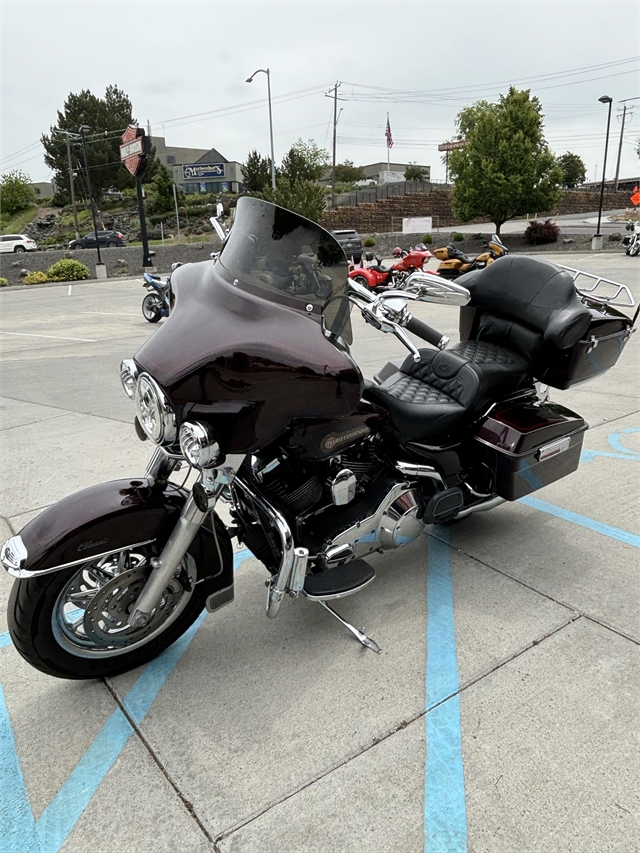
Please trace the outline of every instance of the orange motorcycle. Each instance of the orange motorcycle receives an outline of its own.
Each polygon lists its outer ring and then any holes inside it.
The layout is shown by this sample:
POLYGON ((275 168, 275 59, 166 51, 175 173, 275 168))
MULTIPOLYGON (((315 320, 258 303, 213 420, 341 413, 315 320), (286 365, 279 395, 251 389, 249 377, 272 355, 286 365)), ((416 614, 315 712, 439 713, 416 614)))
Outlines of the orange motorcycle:
POLYGON ((489 242, 484 244, 487 250, 475 257, 469 257, 452 243, 443 248, 435 249, 432 254, 441 262, 436 271, 442 277, 452 280, 465 273, 484 268, 500 257, 509 254, 507 247, 503 244, 498 236, 494 234, 489 242))

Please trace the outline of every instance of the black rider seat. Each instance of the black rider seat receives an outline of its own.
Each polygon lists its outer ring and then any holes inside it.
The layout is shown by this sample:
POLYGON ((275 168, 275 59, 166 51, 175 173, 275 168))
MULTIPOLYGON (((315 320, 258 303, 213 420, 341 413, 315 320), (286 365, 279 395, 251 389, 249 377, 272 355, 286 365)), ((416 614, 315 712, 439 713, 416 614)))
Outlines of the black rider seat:
POLYGON ((529 371, 528 361, 506 348, 482 341, 473 340, 459 343, 444 351, 429 349, 420 350, 421 361, 416 364, 411 356, 406 359, 399 371, 391 375, 380 385, 369 385, 364 392, 365 398, 387 410, 394 429, 403 439, 441 445, 459 439, 460 433, 470 421, 479 416, 494 401, 514 391, 524 383, 529 371))
POLYGON ((447 247, 450 259, 460 260, 464 263, 472 263, 475 259, 475 257, 469 257, 457 247, 453 244, 449 244, 447 247))

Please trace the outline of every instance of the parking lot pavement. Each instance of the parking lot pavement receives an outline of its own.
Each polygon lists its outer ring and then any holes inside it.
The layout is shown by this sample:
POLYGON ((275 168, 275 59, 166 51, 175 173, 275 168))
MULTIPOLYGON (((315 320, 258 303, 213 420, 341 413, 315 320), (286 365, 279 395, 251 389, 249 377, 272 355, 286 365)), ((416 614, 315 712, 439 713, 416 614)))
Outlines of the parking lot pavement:
MULTIPOLYGON (((378 579, 359 595, 340 601, 340 613, 374 637, 384 649, 380 657, 361 647, 320 608, 306 601, 288 602, 276 621, 264 618, 264 568, 245 551, 237 551, 236 602, 202 621, 151 665, 102 683, 63 682, 35 672, 15 653, 5 627, 9 576, 0 577, 0 853, 83 853, 101 846, 113 851, 386 853, 540 853, 638 850, 640 802, 638 571, 640 426, 638 391, 638 339, 634 334, 617 367, 598 381, 552 396, 589 420, 581 466, 575 474, 523 500, 439 529, 401 550, 373 557, 378 579)), ((0 533, 3 539, 59 497, 98 481, 141 474, 151 451, 132 431, 132 405, 120 389, 117 367, 155 330, 139 314, 143 290, 134 280, 2 293, 2 483, 0 487, 0 533)), ((354 354, 368 377, 403 348, 354 317, 354 354)), ((625 282, 640 297, 639 261, 612 254, 575 258, 573 254, 553 258, 625 282)), ((455 310, 422 304, 413 313, 454 338, 457 326, 455 310)))

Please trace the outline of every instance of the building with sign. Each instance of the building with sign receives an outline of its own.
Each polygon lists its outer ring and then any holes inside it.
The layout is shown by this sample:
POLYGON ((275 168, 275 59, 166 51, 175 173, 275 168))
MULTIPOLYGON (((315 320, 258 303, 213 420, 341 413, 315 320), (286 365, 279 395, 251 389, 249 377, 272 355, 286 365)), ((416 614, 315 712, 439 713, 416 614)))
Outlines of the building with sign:
POLYGON ((156 155, 170 171, 175 182, 188 194, 231 192, 241 192, 243 188, 242 165, 235 161, 230 161, 214 148, 208 149, 200 149, 172 146, 167 146, 164 137, 152 136, 152 143, 156 150, 156 155))
MULTIPOLYGON (((404 175, 405 170, 408 166, 416 164, 400 163, 388 163, 386 161, 367 165, 362 167, 367 180, 374 181, 379 184, 405 180, 404 175)), ((418 164, 419 168, 423 169, 425 174, 425 181, 430 181, 430 166, 418 164)))

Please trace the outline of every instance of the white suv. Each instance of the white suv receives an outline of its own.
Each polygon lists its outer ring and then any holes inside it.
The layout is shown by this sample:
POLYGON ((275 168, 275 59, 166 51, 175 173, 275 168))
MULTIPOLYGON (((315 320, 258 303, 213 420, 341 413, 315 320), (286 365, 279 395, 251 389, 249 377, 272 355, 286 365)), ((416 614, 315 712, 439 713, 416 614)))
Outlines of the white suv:
POLYGON ((27 236, 19 234, 17 235, 4 235, 0 236, 0 253, 11 252, 19 252, 36 251, 38 247, 35 241, 27 236))

